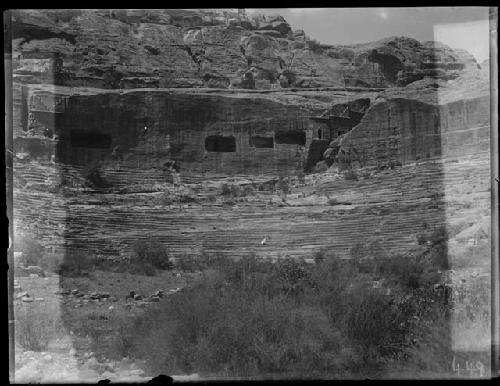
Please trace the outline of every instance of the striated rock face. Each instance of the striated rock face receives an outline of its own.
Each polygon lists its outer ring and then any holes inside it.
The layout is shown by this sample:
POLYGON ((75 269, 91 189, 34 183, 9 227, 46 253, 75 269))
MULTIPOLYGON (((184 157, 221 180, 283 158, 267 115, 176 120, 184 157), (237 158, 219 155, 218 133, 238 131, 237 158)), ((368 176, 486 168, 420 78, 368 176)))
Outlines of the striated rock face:
POLYGON ((226 87, 249 88, 241 83, 242 76, 253 68, 255 88, 339 86, 384 87, 407 84, 426 77, 449 79, 457 77, 465 68, 479 68, 472 56, 465 52, 453 50, 446 46, 429 42, 423 44, 413 39, 394 37, 373 43, 350 46, 328 46, 309 40, 303 31, 293 31, 282 17, 249 19, 244 13, 233 10, 166 10, 77 10, 55 11, 46 10, 18 11, 13 12, 13 54, 14 76, 17 80, 28 83, 44 83, 48 80, 57 85, 109 88, 164 87, 226 87), (283 75, 287 82, 277 80, 283 75))
MULTIPOLYGON (((19 154, 29 154, 30 159, 48 161, 82 167, 93 162, 112 170, 136 170, 138 179, 144 176, 143 169, 150 170, 160 181, 165 179, 165 164, 174 160, 183 173, 198 174, 212 173, 229 175, 240 174, 292 174, 301 169, 312 140, 319 137, 328 138, 328 132, 324 123, 312 119, 320 107, 325 108, 329 105, 320 99, 323 93, 314 94, 307 100, 316 100, 317 105, 309 107, 301 102, 307 98, 300 98, 296 101, 288 99, 286 95, 229 94, 187 91, 183 92, 138 89, 129 91, 81 90, 60 87, 53 91, 43 86, 15 86, 14 117, 15 151, 19 154)), ((329 96, 326 101, 338 98, 329 96)), ((128 183, 123 179, 118 185, 128 183)))
POLYGON ((324 247, 346 258, 356 243, 380 242, 386 254, 403 253, 415 245, 415 236, 424 225, 458 227, 463 212, 472 219, 488 216, 489 192, 489 107, 487 70, 478 68, 470 55, 435 43, 422 43, 408 38, 390 38, 368 44, 334 47, 311 41, 303 31, 293 31, 283 18, 249 18, 238 10, 137 10, 71 11, 20 11, 13 13, 14 81, 13 89, 15 222, 17 242, 31 234, 47 248, 66 254, 77 248, 96 254, 115 257, 129 254, 134 241, 154 234, 177 257, 204 252, 243 256, 254 253, 265 257, 307 256, 324 247), (268 235, 270 241, 264 246, 259 242, 268 235), (331 206, 335 200, 349 204, 331 206))
POLYGON ((418 82, 406 89, 396 89, 382 93, 357 126, 338 141, 339 147, 337 154, 342 161, 360 166, 375 166, 380 169, 388 167, 430 159, 457 157, 489 152, 490 144, 490 114, 488 85, 485 78, 465 76, 456 80, 459 84, 418 82))

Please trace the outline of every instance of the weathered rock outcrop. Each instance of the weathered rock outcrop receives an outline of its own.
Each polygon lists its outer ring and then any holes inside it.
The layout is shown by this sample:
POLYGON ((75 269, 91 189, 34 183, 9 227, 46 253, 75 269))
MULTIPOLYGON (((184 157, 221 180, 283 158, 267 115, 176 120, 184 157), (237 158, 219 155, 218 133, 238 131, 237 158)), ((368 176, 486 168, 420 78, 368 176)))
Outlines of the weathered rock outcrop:
POLYGON ((293 31, 282 17, 249 19, 243 11, 183 10, 93 10, 37 11, 14 11, 12 25, 14 42, 13 53, 16 80, 29 83, 51 82, 58 85, 109 88, 164 87, 211 87, 226 88, 232 83, 237 86, 243 75, 254 67, 255 88, 340 86, 383 87, 408 84, 425 77, 448 79, 456 77, 464 68, 477 67, 472 55, 429 42, 423 44, 413 39, 403 38, 389 38, 374 43, 351 46, 326 46, 311 40, 301 31, 293 31), (278 81, 282 75, 287 81, 278 81))
MULTIPOLYGON (((340 162, 361 166, 376 166, 380 169, 432 158, 437 159, 470 155, 489 152, 490 117, 488 77, 476 73, 463 76, 455 82, 439 82, 421 81, 403 89, 395 89, 382 93, 365 115, 359 124, 336 143, 332 144, 332 148, 339 145, 336 155, 340 162)), ((332 151, 327 155, 332 158, 332 151)))

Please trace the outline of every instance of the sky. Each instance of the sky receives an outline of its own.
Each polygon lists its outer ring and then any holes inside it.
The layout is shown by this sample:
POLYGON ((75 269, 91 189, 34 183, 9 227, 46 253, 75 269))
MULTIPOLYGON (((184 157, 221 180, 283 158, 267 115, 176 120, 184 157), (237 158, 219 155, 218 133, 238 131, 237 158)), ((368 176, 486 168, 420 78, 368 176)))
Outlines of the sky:
POLYGON ((267 15, 280 15, 284 17, 293 29, 303 29, 309 37, 326 44, 353 44, 373 41, 392 36, 404 36, 414 38, 422 42, 432 40, 439 41, 451 47, 464 49, 473 55, 479 63, 489 58, 489 23, 487 7, 408 7, 406 8, 282 8, 246 9, 248 16, 258 12, 267 15))

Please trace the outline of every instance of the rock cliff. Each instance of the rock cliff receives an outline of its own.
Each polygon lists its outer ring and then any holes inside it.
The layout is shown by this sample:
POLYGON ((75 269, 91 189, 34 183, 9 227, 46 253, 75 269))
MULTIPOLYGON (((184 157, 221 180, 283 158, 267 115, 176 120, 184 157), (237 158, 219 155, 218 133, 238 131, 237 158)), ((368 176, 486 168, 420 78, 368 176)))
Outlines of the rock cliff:
POLYGON ((473 222, 489 215, 489 103, 487 74, 470 55, 433 42, 421 43, 410 38, 392 37, 373 43, 339 47, 323 45, 308 38, 304 31, 293 31, 282 17, 249 19, 242 10, 92 10, 44 11, 13 11, 14 184, 16 241, 33 234, 46 248, 64 255, 77 247, 98 255, 126 256, 135 240, 152 235, 167 245, 175 257, 204 252, 243 256, 253 253, 268 257, 309 256, 323 247, 348 258, 355 244, 380 243, 387 254, 402 254, 415 244, 415 236, 425 224, 432 227, 442 225, 461 231, 465 228, 464 212, 473 222), (259 243, 267 235, 270 241, 264 246, 259 243), (182 184, 176 184, 175 168, 182 184))
POLYGON ((323 45, 311 39, 302 31, 294 31, 282 17, 247 17, 243 10, 166 10, 36 10, 13 11, 12 31, 14 40, 13 53, 14 76, 18 81, 30 83, 50 83, 75 87, 79 86, 104 88, 177 87, 256 88, 342 86, 383 87, 408 84, 425 77, 444 79, 456 78, 464 69, 479 67, 471 55, 433 42, 421 43, 411 38, 394 37, 367 44, 348 46, 323 45))

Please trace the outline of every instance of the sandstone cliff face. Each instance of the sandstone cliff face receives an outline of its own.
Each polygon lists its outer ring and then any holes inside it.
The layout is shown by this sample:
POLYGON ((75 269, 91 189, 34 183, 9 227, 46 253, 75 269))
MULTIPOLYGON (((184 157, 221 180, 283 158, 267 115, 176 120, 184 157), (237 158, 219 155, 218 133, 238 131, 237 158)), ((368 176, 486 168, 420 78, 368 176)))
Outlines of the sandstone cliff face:
MULTIPOLYGON (((209 174, 233 175, 238 174, 262 174, 285 175, 303 170, 311 143, 321 137, 328 139, 328 130, 324 123, 315 121, 313 117, 337 100, 346 99, 344 95, 328 95, 324 91, 300 96, 276 93, 267 95, 198 92, 194 91, 176 92, 158 89, 140 89, 123 91, 59 87, 53 89, 42 86, 18 86, 14 87, 14 131, 16 152, 30 155, 31 159, 46 160, 81 167, 95 162, 111 171, 117 169, 135 171, 137 178, 145 177, 144 170, 148 170, 160 180, 165 179, 165 165, 174 160, 184 173, 200 175, 209 174)), ((376 93, 361 93, 366 101, 375 97, 376 93)), ((126 185, 127 179, 118 183, 126 185)))
POLYGON ((186 87, 251 88, 341 86, 381 87, 405 85, 425 77, 448 79, 455 78, 466 68, 477 68, 477 64, 469 54, 452 50, 446 46, 419 42, 412 39, 395 37, 368 44, 349 46, 328 46, 312 41, 301 31, 293 31, 283 18, 249 19, 243 12, 203 10, 116 10, 87 11, 83 10, 47 11, 16 11, 13 16, 14 60, 14 75, 17 80, 30 83, 51 83, 69 86, 87 86, 105 88, 166 87, 186 87), (245 83, 245 74, 251 71, 256 82, 245 83))
POLYGON ((395 89, 382 93, 365 115, 360 123, 340 140, 338 154, 340 160, 360 166, 375 166, 382 168, 429 159, 456 157, 485 153, 489 152, 490 144, 489 140, 490 122, 489 89, 486 76, 472 76, 468 74, 453 82, 432 83, 428 81, 417 82, 413 85, 404 89, 395 89))
POLYGON ((462 212, 471 218, 488 215, 489 192, 489 108, 487 72, 479 69, 470 55, 440 45, 393 37, 375 43, 338 47, 325 46, 309 40, 303 31, 292 31, 283 18, 251 19, 236 10, 149 10, 69 11, 19 11, 14 13, 14 177, 16 238, 31 233, 47 247, 65 254, 77 247, 101 255, 126 256, 135 240, 154 234, 177 257, 204 252, 243 256, 253 253, 266 257, 307 256, 324 247, 346 258, 356 243, 380 242, 387 254, 403 253, 415 244, 415 235, 423 225, 456 227, 463 222, 462 212), (284 203, 277 192, 278 177, 289 177, 290 191, 284 203), (235 184, 246 192, 229 199, 222 194, 224 184, 235 184), (181 173, 182 189, 174 187, 171 166, 174 160, 181 173), (327 172, 301 175, 316 170, 322 159, 333 163, 327 172), (337 168, 341 166, 355 171, 349 179, 337 168), (268 234, 273 241, 262 247, 259 241, 268 234), (326 111, 336 117, 330 122, 321 117, 326 111), (347 204, 331 206, 331 198, 347 204))

